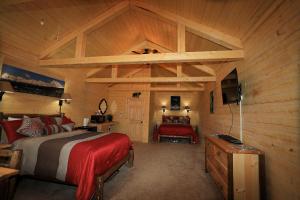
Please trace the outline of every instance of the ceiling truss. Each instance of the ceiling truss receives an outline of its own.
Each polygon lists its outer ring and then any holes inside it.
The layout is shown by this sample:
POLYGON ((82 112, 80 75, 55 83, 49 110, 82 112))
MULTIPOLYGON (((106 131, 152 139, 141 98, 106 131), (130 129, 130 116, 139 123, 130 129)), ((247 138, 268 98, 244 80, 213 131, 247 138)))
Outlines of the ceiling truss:
POLYGON ((97 64, 96 68, 87 73, 87 82, 100 83, 113 83, 109 85, 111 86, 116 83, 176 83, 177 87, 155 89, 160 91, 175 90, 179 91, 182 90, 186 91, 193 90, 200 91, 204 89, 204 84, 199 82, 208 82, 216 80, 215 71, 210 67, 206 65, 191 65, 191 66, 208 74, 210 76, 192 77, 182 72, 182 63, 209 62, 223 62, 240 60, 244 58, 244 54, 243 47, 239 39, 226 34, 212 28, 164 10, 152 6, 143 2, 137 1, 122 1, 98 16, 79 27, 75 30, 64 36, 41 53, 39 65, 43 67, 66 67, 70 66, 75 67, 80 67, 92 64, 97 64), (110 56, 103 56, 85 57, 86 41, 86 34, 105 24, 129 9, 130 7, 152 15, 166 19, 173 23, 177 23, 177 52, 173 52, 168 49, 150 41, 143 41, 125 51, 122 55, 110 56), (118 69, 124 65, 131 64, 151 64, 155 63, 176 75, 176 77, 147 77, 129 78, 145 68, 139 68, 130 72, 122 77, 118 77, 118 69), (186 30, 231 50, 222 51, 212 51, 186 52, 186 30), (74 58, 54 59, 47 59, 64 47, 76 38, 76 46, 74 58), (129 55, 133 50, 140 49, 141 47, 148 48, 155 48, 162 53, 152 54, 129 55), (109 66, 111 66, 112 74, 111 78, 91 78, 96 74, 107 68, 109 66), (181 87, 180 83, 195 83, 199 86, 191 88, 185 88, 181 87), (165 63, 176 63, 176 69, 168 67, 165 63))

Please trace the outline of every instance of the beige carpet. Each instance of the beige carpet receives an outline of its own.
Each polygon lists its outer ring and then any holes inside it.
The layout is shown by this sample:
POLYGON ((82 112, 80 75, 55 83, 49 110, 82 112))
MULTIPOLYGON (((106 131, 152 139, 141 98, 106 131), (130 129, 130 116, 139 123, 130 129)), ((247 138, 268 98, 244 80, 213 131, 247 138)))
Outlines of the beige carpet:
MULTIPOLYGON (((220 193, 216 188, 210 176, 204 172, 204 150, 202 146, 198 145, 161 143, 162 144, 148 144, 134 143, 135 155, 135 166, 132 168, 122 167, 119 173, 111 180, 105 184, 104 191, 104 196, 106 200, 207 200, 222 199, 220 193)), ((47 200, 74 199, 74 193, 76 188, 57 184, 50 183, 27 179, 23 179, 19 184, 14 200, 22 200, 30 199, 32 200, 43 199, 47 200)))

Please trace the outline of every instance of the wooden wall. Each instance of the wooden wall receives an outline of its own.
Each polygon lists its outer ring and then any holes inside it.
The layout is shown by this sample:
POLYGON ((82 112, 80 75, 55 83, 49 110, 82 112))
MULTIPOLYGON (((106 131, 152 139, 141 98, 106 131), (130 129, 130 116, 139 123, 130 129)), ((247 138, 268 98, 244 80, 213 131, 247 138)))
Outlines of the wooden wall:
MULTIPOLYGON (((108 93, 108 102, 109 108, 108 112, 113 115, 113 120, 118 122, 117 126, 113 129, 116 131, 119 131, 126 134, 130 137, 132 141, 136 141, 146 143, 148 143, 149 139, 149 123, 150 93, 149 88, 151 84, 116 84, 109 88, 108 93), (142 102, 143 106, 143 122, 142 129, 141 133, 133 133, 133 130, 130 130, 129 122, 130 123, 128 112, 128 101, 132 96, 133 92, 142 92, 139 98, 142 102)), ((146 77, 150 75, 150 70, 151 69, 147 68, 134 75, 135 77, 139 77, 143 76, 146 77)))
MULTIPOLYGON (((231 63, 222 66, 217 73, 217 80, 215 84, 210 84, 206 86, 207 90, 203 93, 200 105, 204 109, 201 109, 202 128, 203 134, 210 134, 218 132, 228 133, 231 125, 231 116, 229 107, 222 104, 220 82, 224 76, 228 74, 234 67, 237 67, 239 79, 243 84, 244 94, 243 108, 244 126, 243 130, 244 134, 244 142, 249 145, 259 148, 265 152, 266 189, 267 195, 267 199, 277 200, 284 199, 300 199, 300 166, 300 118, 299 114, 300 100, 300 67, 299 63, 300 59, 300 22, 299 1, 285 1, 257 29, 253 30, 253 34, 244 40, 246 57, 243 62, 231 63), (209 93, 212 89, 215 93, 215 114, 209 114, 209 93)), ((232 104, 231 107, 233 114, 233 126, 230 134, 239 137, 239 106, 232 104)))
MULTIPOLYGON (((161 106, 163 105, 168 106, 166 110, 165 115, 171 115, 186 116, 187 114, 186 110, 182 108, 187 105, 191 107, 191 112, 190 110, 189 115, 191 119, 191 125, 199 127, 200 123, 200 118, 199 114, 200 108, 199 109, 200 99, 200 92, 160 92, 156 91, 158 92, 151 92, 150 121, 150 135, 152 136, 153 129, 155 125, 158 125, 162 123, 162 114, 161 106), (181 98, 181 110, 179 111, 171 111, 170 108, 170 97, 172 96, 180 96, 181 98)), ((198 127, 198 132, 200 132, 199 128, 198 127)))

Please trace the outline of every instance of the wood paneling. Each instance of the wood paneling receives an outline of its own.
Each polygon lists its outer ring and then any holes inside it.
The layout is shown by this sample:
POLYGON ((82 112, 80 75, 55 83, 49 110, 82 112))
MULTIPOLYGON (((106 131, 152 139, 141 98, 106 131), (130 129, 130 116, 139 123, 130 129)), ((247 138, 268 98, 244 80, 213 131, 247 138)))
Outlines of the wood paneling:
POLYGON ((228 133, 232 125, 231 134, 239 138, 239 106, 232 104, 231 107, 233 114, 233 125, 231 122, 230 108, 226 105, 222 105, 220 82, 224 76, 228 74, 232 68, 237 67, 240 81, 243 85, 244 100, 243 105, 244 142, 260 149, 265 152, 266 191, 267 199, 300 199, 299 188, 300 182, 298 177, 300 176, 300 150, 299 145, 300 137, 299 132, 300 128, 299 124, 300 118, 299 114, 300 96, 300 70, 299 66, 300 34, 299 30, 300 26, 299 22, 300 18, 299 6, 299 1, 286 1, 278 7, 253 33, 244 44, 245 50, 245 61, 222 65, 217 72, 217 80, 215 84, 210 84, 206 85, 207 89, 202 96, 201 108, 202 129, 203 133, 207 134, 219 132, 228 133), (212 89, 215 93, 215 113, 209 114, 209 93, 212 89))

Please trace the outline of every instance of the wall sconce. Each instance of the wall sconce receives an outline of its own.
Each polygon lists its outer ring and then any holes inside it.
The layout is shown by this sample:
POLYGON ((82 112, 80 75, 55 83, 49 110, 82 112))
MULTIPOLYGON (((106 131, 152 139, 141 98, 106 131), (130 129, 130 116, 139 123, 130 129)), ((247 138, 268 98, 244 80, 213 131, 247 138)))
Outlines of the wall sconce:
POLYGON ((191 108, 189 106, 185 106, 184 108, 187 112, 187 116, 188 114, 191 110, 191 108))
POLYGON ((64 93, 59 100, 59 108, 60 106, 59 113, 61 116, 62 112, 61 114, 61 108, 63 104, 63 102, 68 103, 69 104, 72 99, 71 95, 68 93, 64 93))
POLYGON ((0 81, 0 101, 2 101, 2 98, 5 93, 14 93, 14 90, 10 82, 6 81, 0 81))
POLYGON ((166 106, 161 106, 161 107, 163 114, 163 116, 166 110, 166 106))

